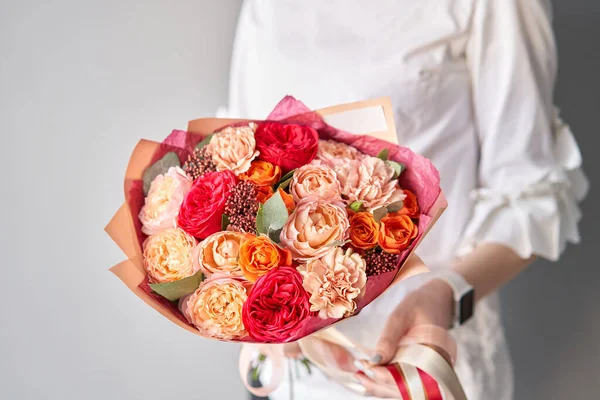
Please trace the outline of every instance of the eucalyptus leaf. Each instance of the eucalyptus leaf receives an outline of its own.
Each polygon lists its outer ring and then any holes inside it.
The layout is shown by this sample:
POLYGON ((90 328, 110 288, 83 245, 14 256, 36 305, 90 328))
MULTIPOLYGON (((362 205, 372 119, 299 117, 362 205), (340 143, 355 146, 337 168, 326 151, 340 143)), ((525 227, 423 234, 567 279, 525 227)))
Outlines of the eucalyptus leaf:
POLYGON ((384 206, 385 207, 381 207, 373 211, 373 216, 375 221, 378 223, 382 220, 381 219, 385 217, 388 213, 388 208, 384 206))
POLYGON ((259 208, 256 219, 256 227, 258 233, 267 235, 270 239, 276 243, 279 243, 279 235, 288 218, 288 211, 279 191, 277 191, 263 204, 259 208))
POLYGON ((195 291, 199 286, 203 279, 203 274, 199 270, 196 274, 178 281, 163 283, 149 285, 154 292, 171 301, 174 301, 195 291))
POLYGON ((389 151, 386 147, 385 149, 381 150, 376 157, 382 159, 380 160, 387 161, 388 159, 389 151))
POLYGON ((157 161, 145 170, 142 177, 143 181, 143 189, 144 195, 148 194, 152 181, 159 175, 166 173, 170 167, 176 166, 180 167, 181 166, 179 158, 176 152, 167 152, 161 159, 157 161))
POLYGON ((392 212, 397 212, 403 209, 401 208, 404 207, 404 202, 401 200, 388 204, 386 207, 387 208, 389 212, 394 213, 392 212))
POLYGON ((227 214, 223 214, 221 220, 221 230, 225 231, 229 225, 230 223, 230 219, 228 215, 227 214))
POLYGON ((210 143, 211 140, 214 135, 214 133, 207 136, 200 142, 195 146, 195 149, 199 150, 201 149, 210 143))
POLYGON ((363 204, 363 202, 361 201, 355 201, 349 205, 349 207, 352 211, 357 212, 364 211, 363 204))
POLYGON ((285 190, 289 185, 294 173, 295 173, 296 169, 293 169, 284 175, 274 187, 274 190, 277 191, 277 189, 281 187, 281 188, 285 190))
POLYGON ((388 160, 387 159, 386 164, 394 169, 394 174, 392 178, 393 179, 397 179, 400 175, 405 169, 405 168, 404 164, 398 163, 394 161, 388 160))

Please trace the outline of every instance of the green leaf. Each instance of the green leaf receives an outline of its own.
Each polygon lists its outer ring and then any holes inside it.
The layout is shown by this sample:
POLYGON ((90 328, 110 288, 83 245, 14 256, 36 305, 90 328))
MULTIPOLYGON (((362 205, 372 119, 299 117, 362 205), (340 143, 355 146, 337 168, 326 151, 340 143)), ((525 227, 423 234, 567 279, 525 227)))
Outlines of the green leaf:
POLYGON ((152 181, 159 175, 166 173, 170 167, 176 166, 180 167, 181 166, 179 158, 176 152, 167 152, 161 159, 157 161, 145 170, 142 177, 143 181, 143 189, 144 195, 148 194, 152 181))
POLYGON ((376 157, 379 158, 384 161, 387 161, 388 159, 389 150, 386 148, 382 150, 381 150, 376 157))
POLYGON ((312 364, 309 359, 305 358, 303 358, 300 362, 304 365, 307 370, 308 374, 311 375, 312 373, 311 366, 312 364))
POLYGON ((294 173, 297 169, 293 169, 282 177, 279 181, 274 187, 274 191, 277 191, 279 187, 283 190, 287 189, 290 183, 294 173))
POLYGON ((387 159, 386 164, 394 169, 394 174, 392 178, 393 179, 397 179, 400 175, 405 169, 405 165, 400 163, 395 162, 395 161, 388 160, 387 159))
POLYGON ((207 136, 200 142, 195 146, 195 149, 199 150, 201 149, 210 143, 211 140, 214 135, 214 133, 207 136))
POLYGON ((386 207, 390 213, 396 212, 400 211, 403 207, 404 206, 404 202, 401 200, 388 204, 386 207))
POLYGON ((361 201, 355 201, 349 205, 349 207, 352 211, 357 212, 364 211, 363 204, 363 202, 361 201))
POLYGON ((388 208, 384 206, 385 207, 381 207, 373 211, 373 215, 374 219, 376 222, 380 222, 382 218, 384 218, 388 213, 388 208))
POLYGON ((230 221, 229 217, 227 214, 223 214, 221 220, 221 228, 223 231, 227 230, 228 225, 229 227, 230 221))
POLYGON ((279 191, 278 191, 263 204, 259 208, 256 219, 256 227, 258 233, 267 235, 273 242, 278 243, 280 242, 279 236, 283 227, 288 219, 288 211, 279 191))
POLYGON ((174 301, 195 291, 199 286, 203 279, 203 274, 199 270, 196 274, 178 281, 170 282, 166 283, 152 284, 149 285, 153 291, 171 301, 174 301))

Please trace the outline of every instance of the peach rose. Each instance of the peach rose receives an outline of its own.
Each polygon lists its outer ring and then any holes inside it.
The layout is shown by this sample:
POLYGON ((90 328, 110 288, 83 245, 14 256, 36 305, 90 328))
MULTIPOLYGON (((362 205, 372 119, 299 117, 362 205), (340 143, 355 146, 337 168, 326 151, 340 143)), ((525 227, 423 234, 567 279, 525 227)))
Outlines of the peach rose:
POLYGON ((401 251, 406 249, 416 237, 418 233, 418 228, 413 222, 409 216, 396 213, 390 213, 380 221, 380 229, 378 239, 378 243, 385 252, 393 254, 399 254, 401 251))
POLYGON ((242 241, 248 236, 243 233, 228 231, 222 231, 210 235, 197 246, 194 252, 194 261, 208 278, 215 273, 221 273, 234 276, 242 276, 242 272, 238 264, 238 257, 242 241))
POLYGON ((181 299, 179 303, 182 312, 187 321, 204 334, 209 336, 226 340, 238 339, 247 335, 242 319, 243 305, 248 296, 249 285, 241 279, 219 274, 215 274, 209 279, 203 282, 195 292, 181 299))
POLYGON ((254 132, 256 128, 255 124, 251 123, 247 126, 233 127, 228 127, 214 134, 211 139, 207 150, 212 156, 213 161, 216 167, 217 171, 231 170, 236 176, 247 171, 250 167, 252 161, 257 157, 259 153, 256 149, 256 144, 254 136, 254 132))
POLYGON ((355 160, 339 166, 335 169, 339 181, 341 185, 341 190, 343 198, 349 203, 359 201, 368 212, 396 201, 404 200, 404 194, 397 186, 397 180, 392 180, 395 171, 382 160, 375 157, 366 156, 361 160, 355 160))
MULTIPOLYGON (((292 196, 279 187, 278 191, 282 198, 286 206, 289 215, 290 214, 295 210, 296 204, 293 199, 292 196)), ((269 199, 274 193, 275 192, 271 192, 271 193, 265 200, 265 201, 269 199)))
POLYGON ((346 240, 348 236, 349 221, 344 207, 317 198, 309 197, 300 201, 284 226, 280 236, 281 243, 290 250, 294 258, 305 261, 312 258, 321 256, 329 250, 334 242, 346 240))
POLYGON ((182 203, 186 194, 190 189, 192 185, 192 181, 180 167, 172 167, 164 174, 158 175, 151 183, 148 194, 145 199, 145 203, 139 214, 139 218, 142 223, 142 230, 146 235, 151 235, 168 228, 173 228, 177 226, 177 216, 182 203))
POLYGON ((290 191, 295 202, 297 202, 304 198, 311 196, 317 197, 329 201, 334 202, 341 199, 341 189, 335 173, 332 169, 325 165, 308 164, 297 169, 294 173, 290 183, 290 191))
POLYGON ((350 221, 350 225, 349 236, 353 246, 359 249, 368 250, 373 248, 377 245, 379 232, 379 225, 376 223, 372 214, 368 212, 359 212, 351 216, 350 221))
POLYGON ((144 267, 148 273, 151 282, 158 283, 173 282, 193 275, 198 271, 198 267, 192 262, 192 252, 196 243, 195 239, 179 228, 168 228, 148 237, 143 244, 143 263, 144 267))
POLYGON ((319 140, 318 149, 316 159, 333 168, 334 167, 345 163, 351 160, 361 160, 365 155, 357 150, 357 149, 344 143, 330 140, 319 140))
POLYGON ((266 274, 271 270, 280 266, 290 266, 292 262, 291 254, 286 250, 281 249, 274 245, 266 236, 260 236, 256 237, 251 237, 243 241, 239 253, 239 266, 245 278, 254 283, 260 277, 266 274))
POLYGON ((256 160, 251 163, 249 170, 239 175, 239 179, 243 180, 247 180, 258 186, 273 186, 281 179, 281 171, 280 167, 266 161, 256 160))
POLYGON ((404 188, 404 194, 406 195, 404 201, 403 208, 397 213, 403 215, 407 215, 411 218, 419 218, 419 208, 417 198, 414 193, 404 188))
POLYGON ((367 281, 366 272, 366 263, 358 253, 353 253, 351 249, 345 250, 337 246, 319 258, 311 260, 305 265, 298 268, 303 278, 303 287, 310 295, 311 311, 318 312, 321 319, 333 318, 340 318, 353 314, 356 309, 356 301, 361 295, 367 281))
POLYGON ((264 204, 274 193, 274 192, 271 186, 257 186, 256 189, 256 199, 259 203, 264 204))

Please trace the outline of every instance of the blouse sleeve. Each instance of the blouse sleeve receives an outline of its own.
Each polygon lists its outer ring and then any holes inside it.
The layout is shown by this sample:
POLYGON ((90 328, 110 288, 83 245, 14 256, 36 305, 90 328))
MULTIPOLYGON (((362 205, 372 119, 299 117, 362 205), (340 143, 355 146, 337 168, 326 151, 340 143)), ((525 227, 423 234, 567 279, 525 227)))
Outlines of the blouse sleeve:
POLYGON ((581 214, 578 204, 586 194, 588 185, 581 168, 581 156, 576 142, 568 127, 559 119, 553 104, 553 93, 557 64, 556 48, 551 23, 551 12, 548 0, 476 0, 467 52, 467 58, 473 82, 473 104, 480 144, 479 187, 472 195, 476 203, 473 216, 466 228, 463 241, 458 251, 460 257, 471 251, 480 243, 493 242, 508 245, 523 259, 535 255, 556 261, 568 242, 579 242, 578 224, 581 214))

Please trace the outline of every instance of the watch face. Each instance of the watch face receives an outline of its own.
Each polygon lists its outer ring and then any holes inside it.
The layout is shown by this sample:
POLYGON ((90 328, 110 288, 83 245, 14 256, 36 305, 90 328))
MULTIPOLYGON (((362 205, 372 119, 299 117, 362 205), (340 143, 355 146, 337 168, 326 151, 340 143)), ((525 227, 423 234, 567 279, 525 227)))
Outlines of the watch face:
POLYGON ((465 293, 462 297, 460 302, 459 323, 462 324, 469 320, 473 316, 474 306, 474 290, 472 289, 465 293))

